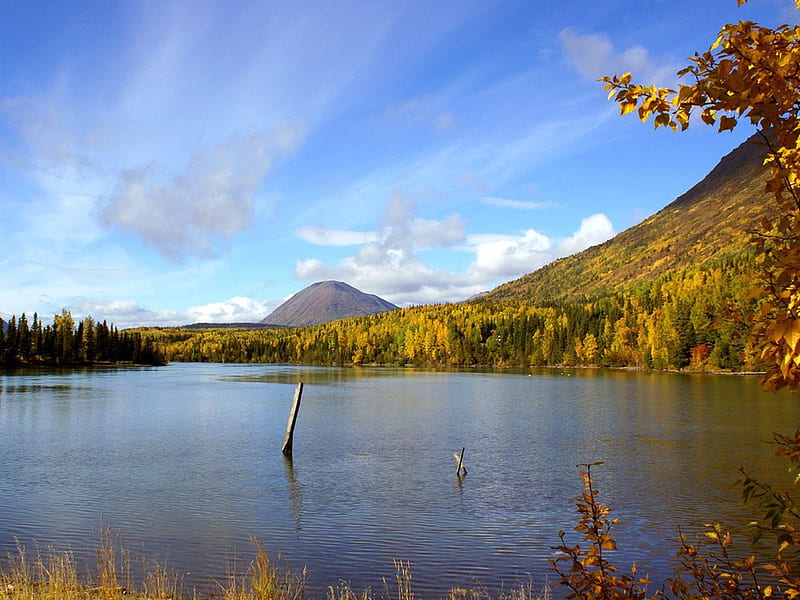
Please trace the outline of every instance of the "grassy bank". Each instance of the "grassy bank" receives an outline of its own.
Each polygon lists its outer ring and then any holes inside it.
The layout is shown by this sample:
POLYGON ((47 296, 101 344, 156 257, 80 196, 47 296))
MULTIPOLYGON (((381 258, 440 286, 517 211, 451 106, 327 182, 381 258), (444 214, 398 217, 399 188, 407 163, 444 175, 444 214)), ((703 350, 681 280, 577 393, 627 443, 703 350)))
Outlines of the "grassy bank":
MULTIPOLYGON (((0 561, 0 600, 312 600, 415 600, 411 569, 408 563, 396 561, 394 581, 385 580, 382 590, 354 590, 348 584, 339 582, 329 587, 322 598, 317 598, 308 591, 305 569, 300 574, 280 566, 270 559, 262 544, 254 539, 255 555, 243 572, 232 571, 211 590, 185 589, 180 576, 156 563, 145 559, 135 560, 117 544, 117 540, 109 530, 102 533, 94 566, 81 567, 72 552, 58 552, 51 549, 33 553, 21 546, 0 561)), ((531 586, 522 586, 494 598, 482 587, 452 588, 447 600, 540 600, 550 594, 535 594, 531 586)))

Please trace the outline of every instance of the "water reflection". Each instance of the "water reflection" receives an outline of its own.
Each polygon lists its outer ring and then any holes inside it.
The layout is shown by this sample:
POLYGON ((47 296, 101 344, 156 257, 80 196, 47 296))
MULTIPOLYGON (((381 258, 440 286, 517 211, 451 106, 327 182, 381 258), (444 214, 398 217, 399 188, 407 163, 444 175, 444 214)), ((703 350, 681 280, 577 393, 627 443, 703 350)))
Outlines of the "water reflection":
POLYGON ((292 517, 295 523, 295 528, 298 533, 302 528, 301 516, 302 514, 302 494, 295 475, 293 460, 291 456, 283 456, 287 483, 289 500, 290 504, 292 517))
POLYGON ((786 477, 782 464, 772 459, 773 448, 763 443, 773 431, 800 422, 800 408, 792 396, 762 394, 753 379, 621 372, 528 370, 520 372, 424 372, 407 369, 345 369, 259 365, 173 365, 164 369, 130 369, 111 372, 9 373, 0 376, 0 554, 13 548, 16 540, 65 549, 85 547, 102 522, 123 532, 125 542, 187 574, 188 586, 209 584, 226 574, 226 554, 249 555, 251 535, 261 539, 272 556, 282 553, 293 570, 308 566, 312 589, 322 590, 341 579, 358 588, 380 589, 384 577, 393 580, 393 559, 410 560, 417 593, 434 597, 445 596, 450 586, 481 583, 492 591, 532 577, 535 585, 543 585, 558 530, 570 531, 575 522, 574 498, 581 490, 576 463, 604 461, 596 476, 602 497, 620 519, 618 529, 622 563, 635 561, 655 578, 669 571, 677 525, 687 530, 719 517, 743 521, 735 482, 740 464, 767 478, 786 477), (294 461, 279 452, 295 384, 306 383, 294 441, 294 461), (452 453, 464 446, 468 475, 457 478, 452 453))

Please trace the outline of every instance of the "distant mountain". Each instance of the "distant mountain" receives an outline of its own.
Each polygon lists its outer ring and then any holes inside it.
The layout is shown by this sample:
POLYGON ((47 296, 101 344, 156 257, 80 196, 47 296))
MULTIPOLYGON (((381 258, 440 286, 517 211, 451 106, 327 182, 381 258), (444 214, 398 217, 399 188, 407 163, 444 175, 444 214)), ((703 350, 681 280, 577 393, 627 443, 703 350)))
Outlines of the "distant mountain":
POLYGON ((181 326, 184 329, 256 329, 260 330, 271 329, 278 329, 283 328, 283 326, 260 322, 240 322, 222 323, 200 322, 190 324, 181 326))
POLYGON ((326 281, 313 284, 302 290, 281 305, 260 322, 264 324, 298 327, 319 324, 344 318, 376 314, 398 308, 397 306, 377 296, 364 293, 345 283, 337 281, 326 281))
POLYGON ((767 149, 755 135, 723 158, 705 178, 662 210, 604 243, 555 261, 538 270, 501 285, 482 297, 478 301, 513 299, 539 304, 597 298, 610 294, 627 291, 649 280, 690 267, 743 256, 750 250, 750 232, 758 228, 763 217, 770 217, 773 204, 764 192, 767 172, 762 163, 767 149))
POLYGON ((479 292, 472 295, 466 299, 466 302, 471 302, 479 299, 485 296, 491 292, 489 290, 485 290, 480 292, 479 292))

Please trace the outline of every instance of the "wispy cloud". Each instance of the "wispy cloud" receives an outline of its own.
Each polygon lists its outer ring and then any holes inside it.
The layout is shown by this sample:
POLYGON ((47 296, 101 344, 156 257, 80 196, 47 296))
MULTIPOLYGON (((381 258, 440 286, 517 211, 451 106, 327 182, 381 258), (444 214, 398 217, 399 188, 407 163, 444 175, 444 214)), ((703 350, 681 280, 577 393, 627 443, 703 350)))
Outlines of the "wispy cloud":
POLYGON ((54 102, 45 97, 8 96, 0 98, 0 126, 5 122, 8 128, 6 135, 12 134, 17 140, 0 140, 0 147, 13 163, 27 170, 35 170, 41 172, 56 172, 63 169, 87 169, 93 166, 87 146, 88 141, 72 130, 54 102))
POLYGON ((454 128, 457 124, 457 119, 454 111, 446 106, 443 99, 445 95, 438 97, 429 94, 424 96, 412 98, 402 103, 390 105, 386 109, 382 118, 386 124, 401 124, 406 125, 410 124, 423 125, 436 132, 445 132, 454 128))
POLYGON ((644 46, 634 46, 620 52, 616 51, 609 37, 605 33, 579 34, 570 26, 559 33, 559 40, 569 59, 581 75, 592 80, 616 73, 633 72, 639 81, 649 84, 670 85, 676 80, 676 71, 680 68, 674 60, 669 58, 654 59, 644 46))
POLYGON ((296 232, 297 237, 304 241, 315 245, 324 246, 348 246, 359 245, 376 241, 378 235, 374 232, 364 232, 343 230, 327 229, 316 226, 305 226, 298 229, 296 232))
POLYGON ((508 198, 488 196, 490 197, 483 197, 481 200, 484 204, 500 208, 508 208, 522 210, 541 210, 555 207, 557 205, 550 201, 531 201, 519 200, 508 198))
POLYGON ((195 154, 183 170, 174 173, 155 163, 123 172, 114 191, 102 209, 101 216, 105 223, 134 233, 166 257, 172 259, 179 258, 188 252, 210 253, 216 235, 226 238, 250 226, 252 219, 254 198, 274 159, 295 149, 303 135, 300 128, 290 127, 268 134, 258 131, 232 135, 218 145, 195 154))

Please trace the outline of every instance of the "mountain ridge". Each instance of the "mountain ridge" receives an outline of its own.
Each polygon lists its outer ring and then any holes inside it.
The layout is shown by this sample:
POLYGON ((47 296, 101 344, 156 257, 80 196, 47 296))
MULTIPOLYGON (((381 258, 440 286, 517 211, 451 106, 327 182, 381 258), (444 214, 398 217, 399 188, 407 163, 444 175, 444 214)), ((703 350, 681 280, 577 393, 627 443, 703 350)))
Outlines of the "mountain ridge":
POLYGON ((642 282, 697 264, 703 264, 741 255, 749 251, 750 236, 747 232, 756 229, 763 218, 772 216, 769 203, 758 201, 762 197, 766 199, 765 184, 768 170, 762 165, 767 148, 753 136, 724 157, 703 179, 661 210, 603 243, 573 255, 556 260, 537 270, 500 285, 476 301, 492 301, 514 299, 539 304, 594 299, 627 290, 642 282))

